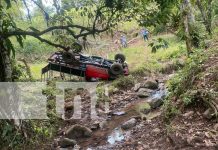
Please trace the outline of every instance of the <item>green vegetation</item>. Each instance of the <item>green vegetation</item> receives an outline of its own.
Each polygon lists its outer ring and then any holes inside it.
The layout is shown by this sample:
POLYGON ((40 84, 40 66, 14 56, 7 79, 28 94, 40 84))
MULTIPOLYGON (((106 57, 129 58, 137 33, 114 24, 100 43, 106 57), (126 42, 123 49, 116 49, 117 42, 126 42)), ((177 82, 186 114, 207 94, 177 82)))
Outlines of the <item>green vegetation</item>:
POLYGON ((34 64, 30 64, 32 74, 34 79, 39 80, 41 80, 41 69, 47 65, 47 63, 36 63, 34 64))
MULTIPOLYGON (((217 55, 218 13, 218 0, 166 0, 108 0, 51 0, 49 4, 45 4, 45 0, 0 0, 0 82, 33 81, 40 81, 41 77, 41 70, 46 64, 47 58, 56 51, 62 51, 75 50, 77 42, 84 47, 85 38, 89 42, 90 46, 87 52, 101 56, 105 55, 112 59, 116 53, 123 53, 126 57, 129 67, 131 75, 123 77, 123 76, 112 82, 108 88, 109 95, 120 90, 128 90, 132 88, 134 84, 148 76, 157 77, 155 76, 168 75, 174 73, 175 75, 168 83, 168 88, 169 94, 165 101, 164 106, 165 119, 169 121, 174 116, 183 112, 184 108, 197 106, 206 109, 211 108, 213 118, 218 116, 217 100, 218 86, 218 71, 217 62, 212 59, 217 59, 217 55), (126 34, 129 43, 127 48, 120 48, 119 42, 120 34, 126 34), (149 29, 149 41, 143 41, 140 37, 140 31, 144 28, 149 29)), ((13 119, 0 121, 0 148, 5 149, 22 149, 26 146, 36 150, 40 144, 44 141, 50 140, 56 133, 63 120, 59 119, 55 111, 55 79, 47 84, 47 88, 43 92, 48 99, 48 113, 49 120, 22 120, 18 126, 13 119)), ((97 88, 97 93, 99 97, 98 102, 103 101, 110 101, 105 94, 104 82, 97 88)), ((67 89, 67 99, 73 97, 75 93, 67 89)), ((138 111, 143 111, 147 109, 147 104, 141 104, 138 111)))
MULTIPOLYGON (((146 75, 152 72, 161 72, 163 65, 164 62, 168 62, 169 60, 175 63, 177 63, 178 58, 184 57, 186 53, 185 46, 185 44, 178 39, 175 35, 167 34, 166 35, 156 36, 152 38, 157 39, 161 37, 169 43, 169 47, 166 49, 160 48, 156 53, 152 53, 152 51, 150 47, 145 46, 146 44, 141 40, 140 40, 132 46, 131 44, 130 47, 121 50, 121 51, 126 57, 128 62, 131 73, 134 77, 138 75, 140 76, 142 75, 146 75)), ((113 59, 114 53, 112 53, 111 55, 110 53, 110 58, 113 59)))
POLYGON ((112 86, 119 89, 128 89, 134 86, 135 81, 133 76, 129 75, 130 76, 122 77, 121 77, 116 80, 112 83, 112 86))
POLYGON ((194 54, 188 59, 187 60, 185 64, 185 67, 181 70, 168 82, 168 86, 169 94, 164 104, 165 114, 166 119, 169 119, 174 116, 180 111, 186 107, 204 104, 204 106, 208 107, 214 110, 215 115, 217 111, 217 110, 216 106, 212 106, 217 104, 214 101, 218 95, 217 96, 217 91, 216 87, 218 82, 217 77, 217 66, 206 66, 204 65, 211 62, 210 57, 216 53, 218 52, 212 48, 211 48, 207 51, 206 55, 205 52, 201 50, 196 50, 195 54, 194 54), (205 79, 208 73, 211 77, 208 79, 207 83, 205 83, 205 79), (203 87, 197 83, 206 84, 203 87), (211 86, 208 89, 204 87, 205 86, 211 86))

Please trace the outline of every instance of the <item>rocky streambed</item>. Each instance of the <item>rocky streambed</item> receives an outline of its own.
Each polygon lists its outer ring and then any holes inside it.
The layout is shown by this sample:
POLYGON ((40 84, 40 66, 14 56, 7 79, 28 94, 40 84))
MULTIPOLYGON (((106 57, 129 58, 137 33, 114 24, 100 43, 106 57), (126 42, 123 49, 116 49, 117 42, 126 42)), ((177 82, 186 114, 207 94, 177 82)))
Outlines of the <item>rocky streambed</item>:
MULTIPOLYGON (((144 79, 142 83, 138 83, 130 90, 124 91, 120 90, 110 96, 111 101, 110 106, 110 111, 106 113, 102 110, 105 109, 99 103, 97 109, 98 115, 98 119, 91 119, 88 115, 89 109, 87 101, 87 96, 84 96, 83 103, 86 103, 87 107, 84 108, 83 120, 78 120, 70 119, 66 120, 64 125, 60 129, 60 133, 52 145, 52 149, 86 149, 90 150, 107 149, 114 149, 122 143, 124 143, 132 138, 131 135, 134 128, 142 128, 142 123, 146 120, 151 120, 156 117, 160 115, 159 107, 163 104, 163 100, 167 93, 164 83, 164 81, 160 81, 151 79, 144 79)), ((73 113, 68 109, 72 107, 68 107, 67 113, 73 113)), ((155 132, 160 132, 157 128, 155 132)))

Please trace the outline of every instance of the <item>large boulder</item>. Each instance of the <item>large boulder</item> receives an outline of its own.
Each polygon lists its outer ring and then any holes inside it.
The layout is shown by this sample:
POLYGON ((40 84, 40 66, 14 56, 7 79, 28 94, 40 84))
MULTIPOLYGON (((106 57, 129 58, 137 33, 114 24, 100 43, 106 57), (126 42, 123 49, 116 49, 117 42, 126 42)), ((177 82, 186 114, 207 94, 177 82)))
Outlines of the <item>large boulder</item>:
POLYGON ((73 126, 69 128, 66 132, 66 137, 71 139, 82 138, 91 137, 92 133, 92 130, 84 126, 78 125, 73 125, 73 126))
POLYGON ((138 121, 134 118, 133 118, 129 120, 128 121, 121 125, 121 127, 123 130, 127 130, 135 126, 137 122, 138 121))
POLYGON ((159 89, 158 88, 158 82, 154 80, 148 80, 144 83, 143 84, 142 86, 141 84, 141 88, 147 88, 153 90, 159 89))
POLYGON ((138 92, 141 87, 141 83, 137 83, 136 85, 135 83, 134 90, 136 92, 138 92))
POLYGON ((65 138, 61 139, 58 143, 58 145, 62 148, 74 147, 74 144, 75 146, 77 142, 75 140, 67 138, 65 138))
POLYGON ((145 88, 140 88, 137 94, 138 97, 141 98, 146 98, 150 96, 151 96, 151 94, 153 91, 149 89, 145 88))
POLYGON ((151 99, 147 101, 153 110, 154 109, 155 109, 159 107, 163 104, 163 99, 161 98, 155 98, 151 99))
POLYGON ((142 103, 141 103, 137 105, 136 104, 136 109, 140 114, 144 114, 144 115, 148 114, 151 110, 151 106, 148 104, 150 103, 144 102, 142 103))

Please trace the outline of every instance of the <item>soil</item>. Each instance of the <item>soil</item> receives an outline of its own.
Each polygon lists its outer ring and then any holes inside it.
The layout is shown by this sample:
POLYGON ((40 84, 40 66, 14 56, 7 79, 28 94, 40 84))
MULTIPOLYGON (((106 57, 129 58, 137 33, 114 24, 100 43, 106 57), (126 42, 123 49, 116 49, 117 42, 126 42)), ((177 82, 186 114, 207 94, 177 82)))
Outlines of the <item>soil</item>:
MULTIPOLYGON (((63 137, 66 130, 73 125, 78 124, 91 128, 94 127, 92 136, 89 138, 84 138, 76 139, 77 143, 77 149, 107 150, 123 150, 170 149, 218 149, 218 133, 214 127, 217 122, 207 120, 202 117, 205 109, 194 108, 190 108, 183 110, 180 115, 173 119, 169 125, 164 119, 164 116, 162 108, 158 108, 153 110, 147 115, 145 120, 136 110, 135 106, 146 101, 143 99, 138 98, 133 89, 128 91, 121 90, 110 96, 111 101, 110 106, 110 113, 105 113, 100 103, 96 108, 99 118, 94 120, 90 118, 90 104, 89 95, 82 93, 83 115, 81 120, 69 119, 73 112, 69 111, 66 112, 67 120, 65 120, 53 142, 45 144, 44 149, 60 149, 57 144, 57 140, 63 137), (107 140, 109 135, 113 132, 115 128, 119 128, 122 124, 132 118, 136 118, 137 122, 136 126, 128 130, 123 132, 125 138, 121 142, 117 142, 113 145, 109 144, 107 140), (113 115, 113 112, 120 112, 122 111, 126 113, 119 116, 117 115, 113 115), (102 128, 98 127, 100 123, 104 124, 102 128)), ((160 77, 161 82, 166 80, 160 77)), ((74 149, 70 147, 66 149, 74 149)))
MULTIPOLYGON (((166 122, 162 108, 153 109, 146 117, 146 119, 143 117, 136 111, 135 106, 145 102, 145 99, 139 99, 133 89, 131 90, 121 90, 110 96, 111 101, 110 106, 110 113, 104 113, 103 103, 99 103, 97 107, 98 118, 94 120, 90 118, 90 100, 87 94, 82 94, 82 109, 83 115, 81 120, 69 119, 73 112, 67 110, 66 115, 69 120, 65 120, 63 124, 60 128, 59 134, 55 137, 53 141, 46 144, 44 149, 60 149, 56 143, 59 138, 64 137, 64 133, 71 125, 79 124, 90 128, 94 131, 90 138, 84 138, 76 139, 77 143, 76 147, 66 149, 103 150, 140 150, 161 149, 172 150, 176 149, 191 150, 207 150, 214 150, 218 149, 218 123, 214 120, 204 119, 203 114, 205 110, 204 106, 199 105, 184 109, 173 119, 169 122, 166 122), (113 131, 132 118, 137 118, 137 124, 132 128, 126 131, 123 131, 124 140, 111 144, 108 143, 108 137, 113 131), (111 115, 115 112, 122 112, 126 112, 121 115, 111 115)), ((212 64, 217 64, 217 59, 212 59, 207 63, 205 65, 205 71, 212 62, 212 64)), ((158 77, 158 80, 164 83, 171 76, 163 77, 158 77)), ((213 57, 217 58, 217 56, 213 57)))

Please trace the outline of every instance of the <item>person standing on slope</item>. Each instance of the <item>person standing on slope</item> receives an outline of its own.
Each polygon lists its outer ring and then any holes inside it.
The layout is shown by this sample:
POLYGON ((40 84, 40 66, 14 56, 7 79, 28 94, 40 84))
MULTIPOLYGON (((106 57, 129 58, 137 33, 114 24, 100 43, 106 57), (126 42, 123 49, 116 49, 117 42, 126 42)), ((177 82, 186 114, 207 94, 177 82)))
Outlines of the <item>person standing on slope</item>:
POLYGON ((125 35, 121 35, 120 41, 122 46, 122 47, 126 48, 127 46, 127 39, 125 35))
POLYGON ((142 36, 145 42, 147 40, 148 42, 149 38, 148 40, 149 31, 146 29, 142 29, 141 32, 142 36))

